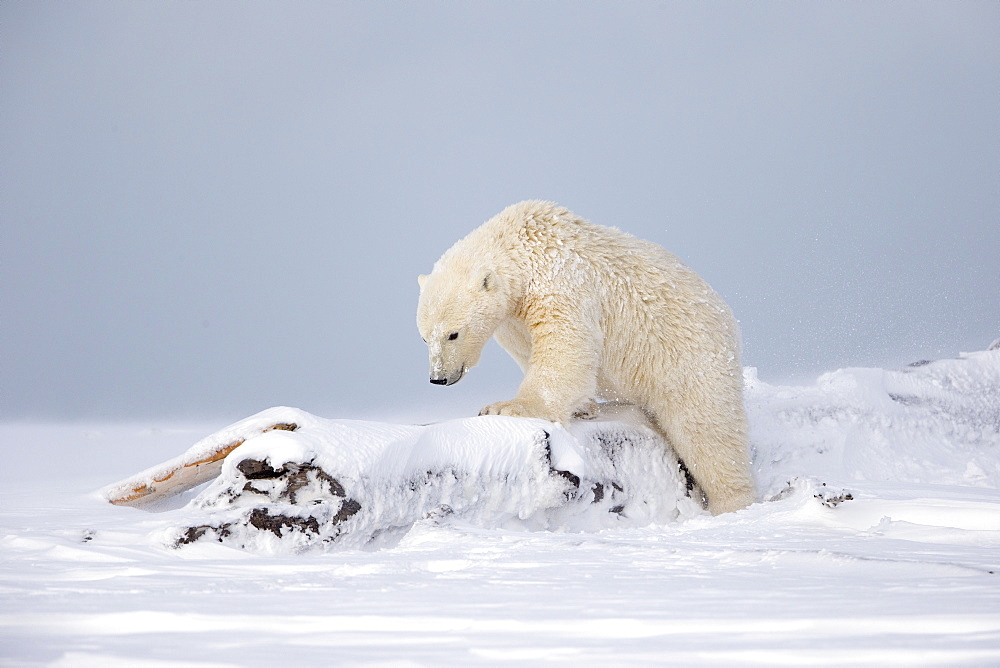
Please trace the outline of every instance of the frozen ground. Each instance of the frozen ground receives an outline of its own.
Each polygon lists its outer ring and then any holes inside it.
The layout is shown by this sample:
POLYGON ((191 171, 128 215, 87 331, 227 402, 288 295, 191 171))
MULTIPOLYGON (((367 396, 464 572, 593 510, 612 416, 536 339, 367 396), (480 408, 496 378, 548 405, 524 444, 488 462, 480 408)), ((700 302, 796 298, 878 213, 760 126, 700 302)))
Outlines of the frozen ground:
MULTIPOLYGON (((899 370, 852 369, 833 372, 804 387, 769 386, 748 369, 748 405, 762 502, 739 513, 716 517, 690 512, 668 513, 648 522, 549 522, 546 530, 504 522, 500 529, 483 514, 418 520, 389 546, 375 550, 346 545, 331 551, 242 550, 210 540, 174 548, 164 544, 164 529, 192 517, 192 506, 154 513, 106 504, 94 490, 180 453, 224 425, 0 425, 0 665, 340 665, 379 663, 426 665, 526 662, 807 665, 852 664, 1000 665, 1000 352, 991 350, 899 370)), ((441 441, 431 438, 422 447, 444 453, 441 441)))

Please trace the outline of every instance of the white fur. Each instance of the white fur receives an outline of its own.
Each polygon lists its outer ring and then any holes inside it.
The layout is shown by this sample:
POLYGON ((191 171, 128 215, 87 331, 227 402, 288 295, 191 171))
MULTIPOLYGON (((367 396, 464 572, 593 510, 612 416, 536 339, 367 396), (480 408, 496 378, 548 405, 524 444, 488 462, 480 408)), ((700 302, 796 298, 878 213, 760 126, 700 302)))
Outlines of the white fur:
POLYGON ((593 412, 595 398, 633 403, 644 409, 679 455, 705 494, 713 514, 739 509, 755 501, 749 463, 737 326, 728 306, 700 277, 664 249, 612 228, 591 224, 552 202, 528 201, 512 205, 456 243, 438 260, 429 276, 420 276, 421 293, 416 321, 429 349, 432 382, 453 385, 477 362, 483 347, 492 335, 526 373, 516 398, 489 405, 481 413, 544 418, 565 423, 575 414, 593 412))

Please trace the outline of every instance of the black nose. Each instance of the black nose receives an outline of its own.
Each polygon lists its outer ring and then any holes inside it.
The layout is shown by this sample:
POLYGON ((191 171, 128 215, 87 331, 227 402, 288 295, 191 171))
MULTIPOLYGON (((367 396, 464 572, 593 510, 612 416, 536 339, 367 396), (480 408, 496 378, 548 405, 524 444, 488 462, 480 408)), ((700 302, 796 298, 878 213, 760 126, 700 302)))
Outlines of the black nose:
POLYGON ((435 379, 437 378, 430 378, 430 383, 437 385, 443 385, 447 384, 447 379, 445 378, 435 379))

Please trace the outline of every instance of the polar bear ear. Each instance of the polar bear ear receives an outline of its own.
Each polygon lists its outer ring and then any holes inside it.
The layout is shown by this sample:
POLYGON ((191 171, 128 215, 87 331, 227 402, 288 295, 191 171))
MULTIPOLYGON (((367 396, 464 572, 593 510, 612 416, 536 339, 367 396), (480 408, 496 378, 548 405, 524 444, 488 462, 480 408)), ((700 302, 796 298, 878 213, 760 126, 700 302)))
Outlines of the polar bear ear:
POLYGON ((426 281, 428 277, 427 275, 418 275, 417 279, 420 290, 422 291, 425 285, 426 281))

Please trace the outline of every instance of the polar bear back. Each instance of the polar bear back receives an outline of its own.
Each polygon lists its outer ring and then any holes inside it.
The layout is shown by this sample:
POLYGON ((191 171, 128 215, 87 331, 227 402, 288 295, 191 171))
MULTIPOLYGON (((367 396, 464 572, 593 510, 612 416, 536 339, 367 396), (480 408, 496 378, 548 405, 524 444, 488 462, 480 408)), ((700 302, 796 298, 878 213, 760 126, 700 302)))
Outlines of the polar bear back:
MULTIPOLYGON (((670 368, 693 366, 739 377, 739 336, 730 309, 708 284, 677 257, 656 244, 635 237, 616 228, 593 224, 550 202, 528 201, 512 205, 460 241, 442 258, 441 263, 479 255, 483 263, 509 267, 508 271, 526 279, 520 291, 524 300, 538 300, 552 294, 573 295, 593 318, 578 325, 593 328, 602 341, 601 376, 598 380, 600 394, 612 400, 643 400, 630 385, 664 384, 681 382, 685 375, 668 372, 670 368), (639 357, 654 365, 642 379, 636 377, 633 361, 639 357)), ((516 319, 503 323, 494 336, 522 368, 526 368, 530 352, 530 336, 524 323, 516 319)))

